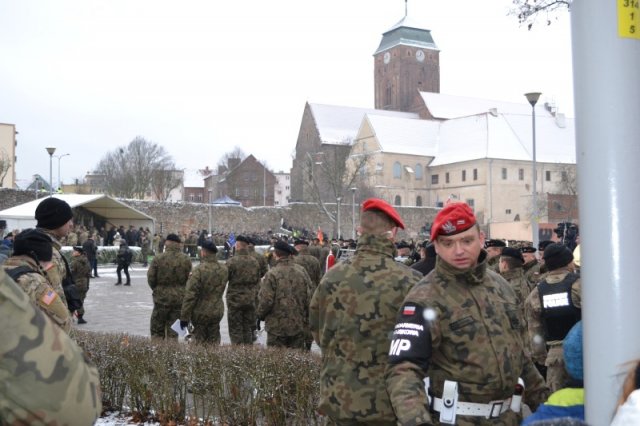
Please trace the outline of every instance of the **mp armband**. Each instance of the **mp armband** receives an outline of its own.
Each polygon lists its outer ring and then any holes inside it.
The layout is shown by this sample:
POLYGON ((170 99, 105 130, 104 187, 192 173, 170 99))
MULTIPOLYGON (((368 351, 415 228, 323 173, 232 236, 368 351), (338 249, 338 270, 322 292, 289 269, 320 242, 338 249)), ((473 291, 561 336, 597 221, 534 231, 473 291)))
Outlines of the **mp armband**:
POLYGON ((389 362, 391 365, 407 361, 419 366, 426 371, 432 354, 432 347, 431 336, 428 323, 424 317, 424 308, 417 304, 409 302, 404 304, 398 317, 393 333, 389 353, 389 362))

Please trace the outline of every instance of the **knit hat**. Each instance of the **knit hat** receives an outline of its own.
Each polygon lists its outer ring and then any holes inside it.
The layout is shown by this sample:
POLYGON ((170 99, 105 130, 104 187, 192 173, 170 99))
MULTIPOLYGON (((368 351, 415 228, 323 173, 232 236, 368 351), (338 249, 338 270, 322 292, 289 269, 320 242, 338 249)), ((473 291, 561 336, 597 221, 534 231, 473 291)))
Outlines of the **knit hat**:
POLYGON ((544 252, 543 258, 547 267, 549 271, 552 271, 563 267, 569 264, 573 259, 573 255, 570 249, 562 244, 555 243, 548 246, 547 247, 544 252))
POLYGON ((166 241, 172 241, 177 243, 181 243, 181 240, 177 234, 171 233, 166 237, 166 241))
POLYGON ((446 205, 435 217, 431 230, 431 241, 435 241, 439 235, 454 235, 466 231, 476 224, 476 219, 472 209, 465 203, 461 202, 454 202, 446 205))
POLYGON ((37 221, 37 227, 39 227, 50 230, 56 229, 66 224, 69 220, 73 218, 73 213, 71 208, 67 202, 53 197, 49 197, 42 201, 37 207, 35 213, 35 218, 37 221))
POLYGON ((577 380, 583 380, 583 354, 582 323, 580 320, 572 327, 563 340, 563 351, 565 363, 565 368, 571 377, 577 380))
POLYGON ((26 229, 15 237, 13 252, 14 255, 28 255, 33 257, 37 257, 37 261, 51 261, 52 257, 52 241, 50 237, 44 233, 36 229, 26 229))

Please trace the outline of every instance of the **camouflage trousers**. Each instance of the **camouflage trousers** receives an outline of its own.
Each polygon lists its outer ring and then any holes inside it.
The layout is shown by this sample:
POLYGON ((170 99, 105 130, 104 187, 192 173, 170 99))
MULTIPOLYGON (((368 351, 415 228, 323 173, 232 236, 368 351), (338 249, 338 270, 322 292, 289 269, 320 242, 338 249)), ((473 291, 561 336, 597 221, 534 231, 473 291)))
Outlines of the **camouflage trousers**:
POLYGON ((217 345, 221 342, 220 325, 221 317, 213 317, 215 318, 199 319, 196 321, 192 321, 194 327, 193 332, 196 342, 201 343, 208 343, 217 345))
POLYGON ((567 386, 571 379, 565 367, 562 345, 554 345, 549 347, 547 357, 545 361, 545 365, 547 368, 546 383, 552 393, 567 386))
POLYGON ((271 333, 267 333, 267 347, 280 347, 305 350, 306 348, 306 339, 305 333, 301 333, 294 336, 279 336, 271 333))
POLYGON ((253 330, 255 327, 256 317, 254 305, 246 305, 242 306, 228 306, 228 326, 230 338, 232 344, 253 344, 253 330))
POLYGON ((177 339, 178 335, 169 327, 180 317, 181 309, 181 305, 166 305, 154 304, 154 306, 151 317, 150 326, 150 333, 152 338, 162 338, 160 339, 170 338, 177 339))
POLYGON ((89 288, 88 284, 86 285, 80 285, 76 283, 76 289, 78 293, 78 295, 82 301, 83 305, 83 307, 79 309, 76 311, 78 316, 84 315, 85 311, 84 308, 84 302, 88 292, 89 288))

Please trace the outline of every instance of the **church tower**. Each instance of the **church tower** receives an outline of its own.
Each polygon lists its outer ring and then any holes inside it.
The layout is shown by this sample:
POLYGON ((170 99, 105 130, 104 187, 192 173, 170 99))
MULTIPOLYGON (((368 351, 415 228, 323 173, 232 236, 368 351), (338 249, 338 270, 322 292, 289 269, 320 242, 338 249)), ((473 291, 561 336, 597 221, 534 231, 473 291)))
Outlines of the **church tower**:
POLYGON ((431 35, 430 30, 422 28, 406 16, 383 35, 382 41, 374 54, 375 109, 379 109, 414 112, 417 107, 416 99, 419 91, 439 93, 440 88, 439 65, 439 51, 431 35))

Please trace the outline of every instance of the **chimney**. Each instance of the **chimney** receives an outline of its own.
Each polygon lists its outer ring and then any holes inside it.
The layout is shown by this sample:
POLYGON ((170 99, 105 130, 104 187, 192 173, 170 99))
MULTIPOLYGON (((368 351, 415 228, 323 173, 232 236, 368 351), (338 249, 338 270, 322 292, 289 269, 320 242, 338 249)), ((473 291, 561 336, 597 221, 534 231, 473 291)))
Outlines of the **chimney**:
POLYGON ((218 168, 218 175, 220 176, 224 174, 227 170, 227 167, 223 165, 219 165, 218 168))
POLYGON ((492 116, 497 117, 498 115, 498 109, 494 107, 495 108, 491 108, 490 107, 489 112, 492 116))

